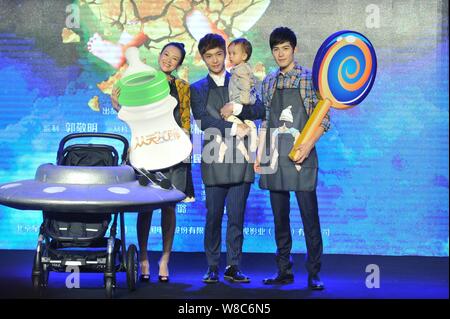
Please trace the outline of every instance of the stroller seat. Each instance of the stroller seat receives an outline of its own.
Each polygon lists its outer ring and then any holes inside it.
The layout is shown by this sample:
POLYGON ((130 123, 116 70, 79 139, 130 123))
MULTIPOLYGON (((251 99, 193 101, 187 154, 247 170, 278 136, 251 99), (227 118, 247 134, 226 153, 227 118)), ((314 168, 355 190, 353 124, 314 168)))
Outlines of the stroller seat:
POLYGON ((111 214, 64 214, 52 212, 44 212, 43 232, 53 239, 54 241, 67 242, 80 246, 89 246, 89 243, 95 241, 96 239, 103 238, 107 231, 111 220, 111 214))

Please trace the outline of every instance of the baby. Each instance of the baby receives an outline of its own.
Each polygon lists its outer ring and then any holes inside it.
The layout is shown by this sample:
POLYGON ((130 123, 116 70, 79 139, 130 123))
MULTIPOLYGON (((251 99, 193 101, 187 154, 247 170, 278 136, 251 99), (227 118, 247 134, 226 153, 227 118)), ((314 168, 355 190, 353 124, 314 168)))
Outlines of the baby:
MULTIPOLYGON (((229 101, 235 105, 239 105, 241 108, 245 105, 253 105, 256 101, 256 87, 255 89, 256 80, 251 68, 247 62, 250 59, 252 51, 252 47, 249 41, 243 38, 239 38, 232 41, 228 46, 228 53, 230 62, 233 66, 230 71, 231 75, 230 81, 228 86, 229 92, 229 101)), ((243 123, 238 117, 231 115, 226 119, 227 121, 239 124, 245 123, 250 129, 250 143, 249 148, 250 152, 255 152, 257 148, 257 130, 254 122, 246 119, 243 123)), ((249 153, 245 146, 243 140, 238 140, 237 149, 241 152, 247 161, 249 161, 249 153)), ((223 161, 227 147, 222 141, 220 136, 217 141, 220 145, 219 156, 219 162, 223 161)))
POLYGON ((233 66, 230 71, 231 74, 231 78, 228 86, 230 102, 234 102, 243 105, 254 104, 256 100, 256 87, 255 89, 256 79, 248 62, 252 53, 252 47, 249 41, 243 38, 239 38, 232 41, 228 46, 228 53, 230 62, 233 66))

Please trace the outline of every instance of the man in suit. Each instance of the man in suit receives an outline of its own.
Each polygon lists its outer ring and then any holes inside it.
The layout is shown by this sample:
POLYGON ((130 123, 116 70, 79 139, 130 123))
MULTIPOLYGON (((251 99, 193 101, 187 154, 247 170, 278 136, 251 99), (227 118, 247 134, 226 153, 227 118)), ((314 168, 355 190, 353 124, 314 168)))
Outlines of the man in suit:
POLYGON ((221 248, 221 233, 222 221, 225 205, 227 212, 228 220, 227 224, 226 241, 227 266, 223 277, 232 282, 250 282, 249 278, 240 269, 243 240, 243 230, 244 214, 251 184, 254 180, 254 173, 252 165, 236 151, 236 145, 243 141, 248 146, 249 127, 243 123, 233 123, 225 120, 231 115, 237 116, 240 120, 262 118, 264 114, 264 107, 259 98, 254 105, 242 105, 234 103, 229 103, 228 86, 230 75, 225 68, 226 49, 225 40, 218 34, 207 34, 199 42, 198 48, 204 62, 208 69, 208 75, 204 78, 191 85, 191 107, 194 116, 199 126, 204 132, 204 142, 202 146, 202 179, 205 186, 207 215, 205 225, 204 246, 208 264, 208 269, 203 278, 204 283, 215 283, 219 281, 219 263, 221 248))

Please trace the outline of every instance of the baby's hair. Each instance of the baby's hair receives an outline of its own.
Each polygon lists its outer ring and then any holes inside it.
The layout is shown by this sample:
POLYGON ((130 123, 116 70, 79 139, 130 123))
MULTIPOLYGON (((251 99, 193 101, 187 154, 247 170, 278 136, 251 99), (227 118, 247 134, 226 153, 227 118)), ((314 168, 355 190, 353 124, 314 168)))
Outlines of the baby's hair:
POLYGON ((243 49, 246 54, 247 54, 247 59, 246 57, 245 62, 249 62, 247 61, 251 59, 250 58, 252 53, 252 46, 250 42, 247 39, 243 38, 238 38, 234 40, 228 45, 229 48, 232 44, 236 45, 240 45, 243 49))

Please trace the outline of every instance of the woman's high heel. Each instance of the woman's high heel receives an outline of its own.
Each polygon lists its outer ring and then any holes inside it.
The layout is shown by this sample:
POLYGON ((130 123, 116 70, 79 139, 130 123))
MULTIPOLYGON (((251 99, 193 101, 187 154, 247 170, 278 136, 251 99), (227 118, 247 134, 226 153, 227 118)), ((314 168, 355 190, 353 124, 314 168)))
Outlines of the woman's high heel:
MULTIPOLYGON (((169 275, 161 275, 159 274, 158 276, 159 282, 166 283, 170 282, 169 281, 169 275)), ((158 263, 160 268, 161 271, 161 263, 158 263)), ((166 268, 168 268, 167 265, 166 263, 166 268)), ((168 274, 168 271, 167 272, 168 274)))
POLYGON ((140 264, 141 273, 139 277, 139 281, 142 282, 148 282, 150 280, 150 276, 149 272, 144 273, 142 272, 143 266, 143 264, 146 264, 147 268, 146 266, 147 272, 149 268, 149 264, 148 261, 142 261, 138 264, 140 264))

